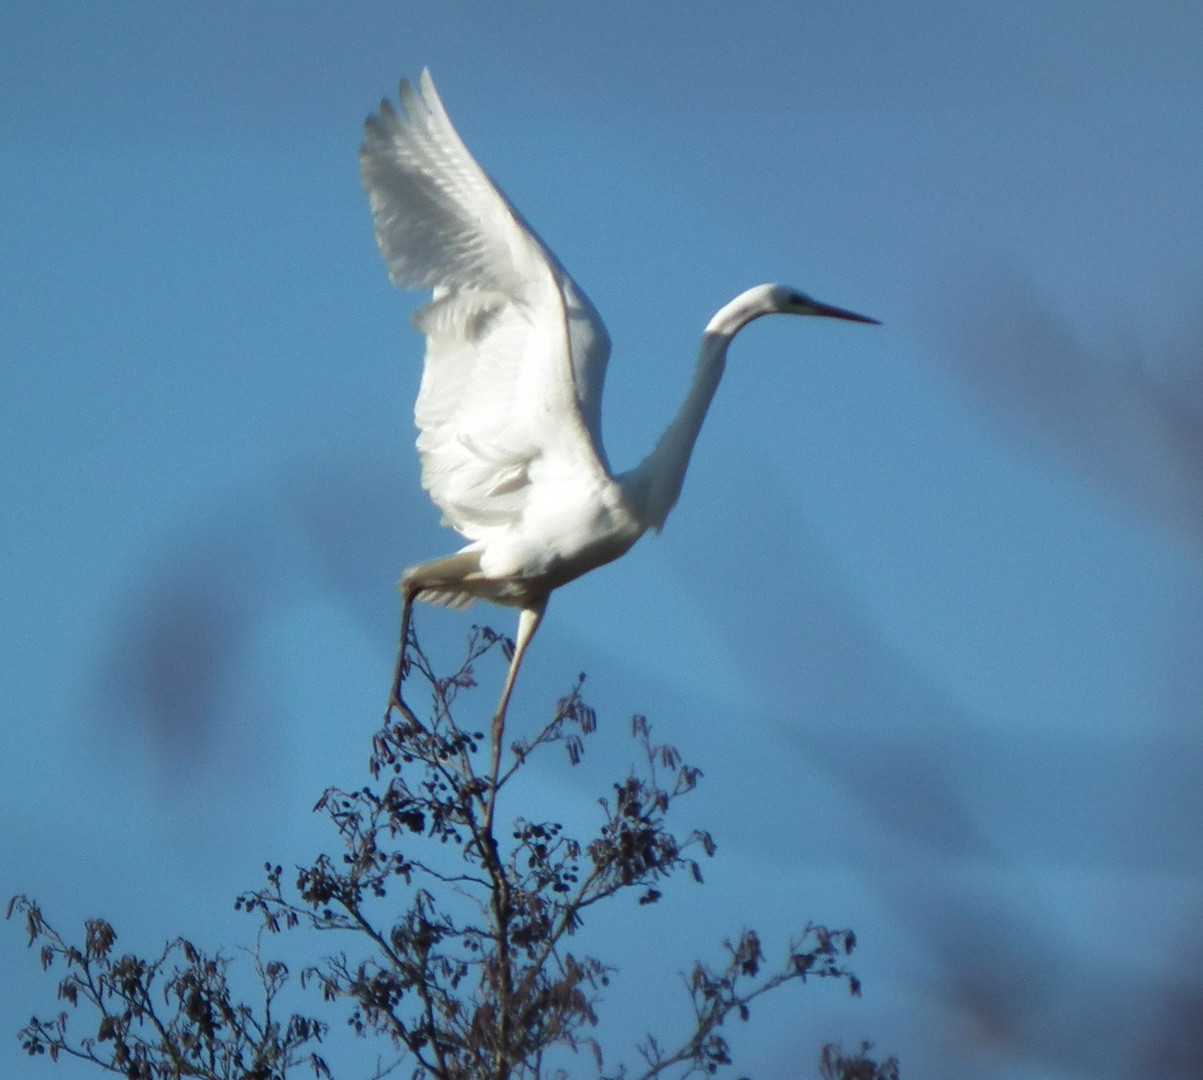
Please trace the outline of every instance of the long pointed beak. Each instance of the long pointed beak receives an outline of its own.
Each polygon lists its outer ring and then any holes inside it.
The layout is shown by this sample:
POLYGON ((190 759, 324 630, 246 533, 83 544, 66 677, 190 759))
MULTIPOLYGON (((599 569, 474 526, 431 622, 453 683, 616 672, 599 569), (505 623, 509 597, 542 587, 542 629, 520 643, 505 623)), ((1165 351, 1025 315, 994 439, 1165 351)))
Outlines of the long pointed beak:
POLYGON ((807 313, 817 316, 830 317, 876 325, 881 325, 879 320, 859 314, 834 306, 811 300, 810 302, 811 310, 807 313))

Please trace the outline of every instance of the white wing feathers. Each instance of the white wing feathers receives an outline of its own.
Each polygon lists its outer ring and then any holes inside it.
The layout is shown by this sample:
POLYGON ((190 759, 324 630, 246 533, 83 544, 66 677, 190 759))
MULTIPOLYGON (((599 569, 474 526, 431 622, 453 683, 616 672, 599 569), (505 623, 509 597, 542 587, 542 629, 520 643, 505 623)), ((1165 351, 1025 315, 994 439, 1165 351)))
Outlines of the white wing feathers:
POLYGON ((428 337, 425 364, 415 414, 425 487, 451 525, 470 539, 482 539, 495 528, 517 525, 542 475, 578 470, 593 478, 608 475, 600 441, 600 396, 610 344, 596 311, 467 151, 446 114, 428 72, 422 72, 419 92, 404 81, 400 85, 401 114, 384 101, 379 114, 368 119, 360 166, 374 217, 376 237, 391 278, 398 285, 433 288, 433 302, 418 311, 413 322, 428 337))

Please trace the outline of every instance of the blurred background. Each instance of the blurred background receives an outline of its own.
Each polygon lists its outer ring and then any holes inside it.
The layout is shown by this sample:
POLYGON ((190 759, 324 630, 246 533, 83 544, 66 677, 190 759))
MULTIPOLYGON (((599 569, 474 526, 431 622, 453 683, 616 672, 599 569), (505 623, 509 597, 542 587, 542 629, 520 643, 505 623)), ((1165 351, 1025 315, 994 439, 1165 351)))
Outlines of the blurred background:
MULTIPOLYGON (((678 824, 710 828, 720 847, 703 887, 682 881, 656 906, 599 910, 591 945, 618 964, 600 1031, 613 1065, 648 1027, 670 1038, 686 1017, 679 973, 747 925, 780 946, 810 919, 856 929, 863 999, 829 986, 786 989, 730 1033, 739 1076, 812 1076, 822 1043, 870 1038, 912 1078, 1203 1077, 1203 730, 1203 239, 1202 8, 1196 3, 725 3, 502 6, 482 3, 9 3, 0 12, 0 596, 1 894, 29 893, 64 934, 93 914, 114 922, 119 948, 151 953, 178 933, 206 946, 252 944, 256 923, 231 906, 269 861, 298 865, 335 842, 311 807, 327 784, 358 785, 392 674, 401 569, 457 547, 421 491, 411 424, 423 343, 407 319, 422 297, 392 290, 375 248, 355 160, 364 115, 428 64, 464 140, 595 301, 614 339, 603 426, 616 468, 639 462, 683 398, 705 320, 743 287, 776 279, 884 321, 883 328, 765 319, 739 337, 679 505, 661 537, 556 594, 517 688, 510 724, 537 724, 582 669, 602 726, 579 770, 554 755, 530 765, 526 790, 544 811, 583 833, 596 818, 595 800, 635 757, 626 719, 639 711, 706 776, 678 824)), ((60 1007, 15 922, 0 931, 0 1075, 73 1079, 93 1070, 23 1057, 15 1029, 60 1007)), ((474 620, 513 634, 513 613, 480 607, 465 615, 421 608, 417 628, 432 654, 450 663, 474 620)), ((327 1056, 349 1076, 367 1075, 377 1052, 337 1030, 327 1056)), ((505 670, 497 657, 464 707, 489 716, 505 670)), ((339 944, 297 938, 267 945, 309 959, 339 944)))

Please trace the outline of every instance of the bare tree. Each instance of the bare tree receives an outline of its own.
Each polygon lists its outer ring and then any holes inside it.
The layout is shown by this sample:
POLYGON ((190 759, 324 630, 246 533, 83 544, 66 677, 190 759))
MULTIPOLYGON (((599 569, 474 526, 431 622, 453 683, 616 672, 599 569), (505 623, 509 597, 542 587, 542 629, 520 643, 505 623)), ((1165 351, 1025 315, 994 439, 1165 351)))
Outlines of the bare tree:
MULTIPOLYGON (((809 924, 769 968, 758 935, 750 929, 727 941, 719 964, 696 963, 685 979, 693 1021, 676 1040, 647 1035, 636 1044, 637 1063, 609 1068, 591 1031, 612 970, 604 960, 572 948, 592 906, 632 889, 640 905, 658 901, 664 880, 684 870, 701 883, 700 857, 714 856, 715 842, 702 830, 680 837, 666 824, 670 809, 701 777, 672 747, 655 743, 646 718, 631 722, 640 765, 600 800, 600 822, 591 840, 571 839, 559 823, 501 814, 514 778, 535 753, 560 743, 572 765, 579 763, 597 717, 581 696, 582 676, 539 731, 506 747, 458 724, 453 709, 459 692, 475 685, 474 666, 491 648, 513 644, 479 627, 472 633, 465 660, 451 676, 439 676, 414 642, 410 663, 433 693, 430 716, 422 721, 406 705, 390 711, 372 741, 369 784, 355 791, 326 790, 316 806, 332 820, 342 844, 338 858, 322 854, 286 885, 283 867, 268 865, 266 886, 237 898, 236 908, 259 914, 270 933, 302 926, 343 936, 346 947, 300 972, 300 985, 318 988, 325 1002, 348 1007, 351 1027, 390 1048, 376 1075, 407 1065, 417 1080, 539 1080, 564 1075, 563 1061, 590 1061, 598 1080, 647 1080, 715 1073, 732 1062, 723 1026, 732 1016, 747 1021, 753 1001, 791 982, 834 978, 859 995, 860 983, 844 964, 856 944, 853 932, 809 924)), ((16 897, 8 912, 24 914, 31 944, 40 941, 43 966, 66 965, 58 996, 72 1008, 88 1004, 101 1015, 94 1038, 68 1032, 68 1012, 30 1022, 20 1035, 28 1053, 78 1057, 131 1080, 287 1078, 301 1066, 320 1078, 333 1075, 317 1048, 329 1029, 325 1021, 297 1014, 279 1017, 277 998, 290 972, 252 952, 262 998, 254 1006, 238 1000, 227 978, 230 959, 177 939, 154 960, 115 955, 115 932, 105 920, 88 920, 83 948, 65 942, 28 898, 16 897)), ((824 1080, 897 1080, 897 1061, 873 1062, 866 1043, 851 1057, 828 1045, 818 1063, 824 1080)))

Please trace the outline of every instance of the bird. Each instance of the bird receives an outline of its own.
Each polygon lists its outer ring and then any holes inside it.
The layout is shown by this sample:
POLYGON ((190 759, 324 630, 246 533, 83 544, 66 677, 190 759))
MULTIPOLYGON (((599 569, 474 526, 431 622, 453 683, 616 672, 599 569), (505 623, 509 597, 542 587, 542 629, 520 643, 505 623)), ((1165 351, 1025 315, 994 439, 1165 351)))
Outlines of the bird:
POLYGON ((412 317, 427 342, 415 414, 423 486, 449 526, 468 541, 459 551, 405 568, 399 583, 402 601, 400 641, 388 709, 403 708, 402 689, 415 600, 462 609, 479 599, 519 609, 516 636, 491 731, 496 754, 518 671, 555 589, 625 554, 648 529, 659 532, 677 501, 696 440, 724 370, 729 344, 742 327, 767 314, 797 314, 876 324, 878 320, 820 302, 785 284, 762 284, 746 290, 719 309, 704 328, 694 380, 676 417, 642 463, 625 473, 611 470, 601 439, 601 401, 611 343, 601 318, 587 296, 471 154, 453 126, 427 68, 414 85, 400 81, 398 110, 387 98, 367 120, 359 161, 379 249, 394 285, 431 291, 431 300, 412 317))

